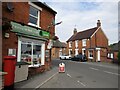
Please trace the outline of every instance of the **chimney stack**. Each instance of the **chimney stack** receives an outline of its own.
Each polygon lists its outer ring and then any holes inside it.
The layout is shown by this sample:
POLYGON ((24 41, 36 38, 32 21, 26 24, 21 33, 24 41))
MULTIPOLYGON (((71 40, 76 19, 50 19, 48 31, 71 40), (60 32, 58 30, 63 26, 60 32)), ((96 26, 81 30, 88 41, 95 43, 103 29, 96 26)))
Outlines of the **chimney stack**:
POLYGON ((76 34, 77 33, 77 29, 75 27, 74 30, 73 34, 76 34))
POLYGON ((97 27, 100 27, 101 25, 101 24, 100 20, 97 20, 97 27))

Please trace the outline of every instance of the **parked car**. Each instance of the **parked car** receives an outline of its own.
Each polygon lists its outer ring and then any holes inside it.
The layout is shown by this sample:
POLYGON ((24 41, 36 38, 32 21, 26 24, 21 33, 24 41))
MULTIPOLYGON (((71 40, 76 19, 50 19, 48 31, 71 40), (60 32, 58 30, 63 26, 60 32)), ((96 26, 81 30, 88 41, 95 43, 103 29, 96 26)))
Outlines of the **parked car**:
POLYGON ((71 58, 72 61, 83 61, 81 62, 86 61, 87 61, 86 55, 78 54, 80 55, 77 55, 71 58))
POLYGON ((60 59, 71 59, 71 56, 69 55, 62 55, 61 54, 60 59))

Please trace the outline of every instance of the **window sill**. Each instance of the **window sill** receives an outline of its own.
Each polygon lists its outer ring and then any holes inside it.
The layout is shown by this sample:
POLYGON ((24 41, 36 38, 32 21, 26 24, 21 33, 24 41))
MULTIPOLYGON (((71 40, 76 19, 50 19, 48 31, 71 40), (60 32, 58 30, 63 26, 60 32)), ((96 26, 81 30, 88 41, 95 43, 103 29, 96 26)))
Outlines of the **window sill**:
POLYGON ((27 67, 36 67, 36 68, 41 66, 41 64, 36 64, 34 65, 30 65, 27 67))
POLYGON ((40 27, 39 26, 32 23, 28 23, 28 25, 39 28, 42 28, 40 27))
POLYGON ((89 59, 93 59, 93 57, 88 57, 89 59))

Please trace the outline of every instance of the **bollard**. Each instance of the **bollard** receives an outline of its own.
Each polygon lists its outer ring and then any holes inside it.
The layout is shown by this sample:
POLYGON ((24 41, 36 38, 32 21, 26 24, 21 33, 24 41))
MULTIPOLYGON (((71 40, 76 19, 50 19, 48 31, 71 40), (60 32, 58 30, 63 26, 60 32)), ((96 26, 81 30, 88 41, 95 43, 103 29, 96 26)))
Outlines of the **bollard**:
POLYGON ((4 90, 13 90, 14 88, 14 83, 15 73, 16 61, 16 57, 14 56, 5 56, 4 59, 4 64, 3 68, 4 72, 7 72, 6 76, 5 74, 4 77, 4 90))
POLYGON ((65 64, 64 63, 60 63, 59 66, 59 73, 60 73, 63 72, 61 73, 65 72, 65 64))

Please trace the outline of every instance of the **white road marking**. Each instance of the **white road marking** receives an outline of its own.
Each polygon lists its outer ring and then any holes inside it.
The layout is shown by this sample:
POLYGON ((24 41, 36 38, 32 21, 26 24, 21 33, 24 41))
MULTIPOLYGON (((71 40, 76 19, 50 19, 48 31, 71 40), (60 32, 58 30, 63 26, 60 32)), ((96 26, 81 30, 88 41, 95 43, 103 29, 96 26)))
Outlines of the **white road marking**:
POLYGON ((79 81, 76 81, 85 87, 86 85, 79 81))
POLYGON ((46 80, 41 84, 36 87, 35 88, 34 90, 36 90, 38 88, 39 88, 51 79, 56 75, 58 74, 58 72, 54 74, 46 80))
POLYGON ((72 77, 70 74, 67 74, 67 76, 72 77))
POLYGON ((90 67, 90 69, 94 70, 98 70, 100 69, 90 67))
POLYGON ((107 71, 102 71, 109 74, 118 75, 116 76, 120 75, 120 74, 107 71))

